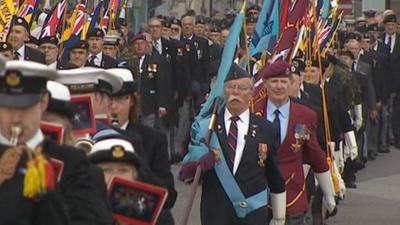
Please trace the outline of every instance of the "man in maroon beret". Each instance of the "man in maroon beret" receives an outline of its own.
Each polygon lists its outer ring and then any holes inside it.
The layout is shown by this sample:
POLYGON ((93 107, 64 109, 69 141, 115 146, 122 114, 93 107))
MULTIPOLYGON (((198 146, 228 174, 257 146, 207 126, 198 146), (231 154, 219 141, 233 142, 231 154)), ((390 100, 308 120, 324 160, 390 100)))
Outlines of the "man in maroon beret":
POLYGON ((284 61, 278 60, 273 63, 262 71, 263 79, 263 84, 267 92, 268 97, 263 108, 258 114, 274 124, 277 129, 279 134, 276 138, 279 148, 278 148, 281 172, 286 184, 287 195, 286 218, 286 225, 297 224, 304 224, 304 216, 308 209, 307 195, 305 191, 305 179, 303 169, 303 164, 310 164, 323 191, 324 195, 324 203, 329 213, 333 213, 336 208, 332 178, 331 177, 325 154, 318 143, 316 131, 317 123, 317 117, 316 113, 307 107, 296 103, 290 100, 289 95, 289 88, 291 84, 290 76, 291 74, 290 65, 284 61))

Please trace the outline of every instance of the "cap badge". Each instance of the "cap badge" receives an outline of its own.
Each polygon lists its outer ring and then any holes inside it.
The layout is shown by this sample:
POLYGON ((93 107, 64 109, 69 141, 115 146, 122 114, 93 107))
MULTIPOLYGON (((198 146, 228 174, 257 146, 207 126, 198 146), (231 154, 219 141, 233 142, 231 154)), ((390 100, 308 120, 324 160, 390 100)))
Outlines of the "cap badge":
POLYGON ((22 23, 24 21, 20 18, 18 18, 17 21, 18 23, 22 23))
POLYGON ((124 155, 124 150, 123 146, 117 145, 118 146, 113 146, 111 149, 113 157, 118 159, 123 157, 124 155))
POLYGON ((2 48, 5 49, 7 49, 7 44, 3 44, 2 48))
POLYGON ((11 72, 6 75, 6 84, 10 87, 15 87, 19 85, 20 85, 21 79, 20 75, 18 73, 14 72, 11 72))
POLYGON ((294 73, 296 72, 296 68, 293 64, 291 67, 291 72, 294 73))

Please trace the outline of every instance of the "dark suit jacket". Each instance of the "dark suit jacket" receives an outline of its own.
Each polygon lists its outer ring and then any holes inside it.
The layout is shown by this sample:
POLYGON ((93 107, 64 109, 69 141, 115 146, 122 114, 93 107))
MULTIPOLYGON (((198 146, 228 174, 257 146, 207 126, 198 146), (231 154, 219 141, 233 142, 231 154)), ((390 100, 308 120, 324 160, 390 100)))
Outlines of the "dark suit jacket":
MULTIPOLYGON (((391 88, 391 93, 400 91, 400 62, 399 64, 400 56, 400 36, 397 32, 396 34, 396 38, 393 50, 390 54, 390 71, 392 84, 390 88, 391 88)), ((385 43, 386 36, 385 32, 382 36, 382 42, 385 43)))
POLYGON ((89 62, 91 61, 87 61, 87 65, 90 66, 104 68, 104 69, 115 68, 117 67, 117 61, 111 57, 103 53, 102 56, 101 63, 100 61, 100 66, 94 65, 89 62))
POLYGON ((190 40, 181 37, 181 41, 185 44, 185 51, 189 56, 189 60, 190 70, 189 74, 186 74, 188 80, 193 81, 197 81, 201 83, 205 83, 209 82, 208 74, 209 68, 208 70, 209 64, 209 47, 208 40, 198 36, 194 35, 190 40))
MULTIPOLYGON (((258 193, 263 190, 268 186, 273 193, 280 193, 285 190, 283 180, 279 170, 275 139, 277 132, 270 122, 264 120, 250 113, 249 129, 246 138, 246 142, 238 169, 234 176, 245 197, 248 197, 258 193), (260 143, 265 143, 268 147, 268 155, 265 163, 266 167, 259 166, 257 162, 259 159, 258 152, 260 143)), ((236 216, 234 209, 221 184, 214 170, 211 170, 204 173, 202 186, 201 207, 201 216, 202 224, 211 225, 228 225, 238 223, 238 219, 236 216)), ((229 167, 232 172, 233 165, 226 152, 230 150, 227 142, 227 138, 224 121, 224 111, 221 110, 216 127, 214 131, 217 135, 223 154, 220 156, 225 158, 229 167)), ((267 224, 266 207, 262 207, 248 215, 244 220, 239 220, 247 224, 267 224)))
POLYGON ((140 75, 140 79, 139 83, 141 102, 141 110, 143 115, 148 115, 153 113, 158 114, 158 108, 163 107, 167 109, 170 107, 172 94, 171 93, 171 80, 169 71, 165 67, 165 62, 156 55, 146 55, 144 60, 142 64, 142 72, 140 75))
POLYGON ((32 61, 44 64, 46 64, 45 59, 45 55, 41 52, 38 50, 31 48, 27 46, 25 46, 25 54, 24 59, 28 61, 32 61))
POLYGON ((391 82, 390 67, 390 50, 388 46, 379 40, 377 42, 377 50, 373 52, 375 52, 376 64, 372 79, 373 79, 373 83, 375 87, 375 89, 377 100, 386 104, 388 99, 389 99, 390 93, 391 82))

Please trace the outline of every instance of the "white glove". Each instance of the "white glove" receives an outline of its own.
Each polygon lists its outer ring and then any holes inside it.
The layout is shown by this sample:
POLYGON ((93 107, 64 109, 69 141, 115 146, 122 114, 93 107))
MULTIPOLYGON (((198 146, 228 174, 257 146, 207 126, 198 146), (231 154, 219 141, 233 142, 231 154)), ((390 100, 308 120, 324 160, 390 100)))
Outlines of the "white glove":
POLYGON ((329 213, 333 212, 336 206, 335 197, 335 193, 332 178, 329 170, 328 172, 320 173, 315 173, 315 175, 322 190, 324 196, 323 197, 323 206, 327 209, 329 213))
POLYGON ((344 162, 343 153, 342 142, 340 142, 339 145, 339 151, 334 151, 334 160, 336 165, 339 172, 342 172, 344 168, 344 162))
POLYGON ((274 194, 276 193, 270 193, 271 202, 272 206, 272 211, 273 217, 270 222, 269 225, 283 225, 285 224, 286 212, 286 192, 281 192, 283 193, 274 194))
POLYGON ((360 104, 354 106, 354 112, 355 118, 354 125, 356 129, 357 132, 360 128, 361 128, 363 123, 362 110, 362 105, 360 104))
POLYGON ((358 155, 358 148, 355 136, 354 131, 350 131, 344 134, 345 142, 345 147, 349 148, 347 150, 349 154, 351 160, 354 160, 358 155))

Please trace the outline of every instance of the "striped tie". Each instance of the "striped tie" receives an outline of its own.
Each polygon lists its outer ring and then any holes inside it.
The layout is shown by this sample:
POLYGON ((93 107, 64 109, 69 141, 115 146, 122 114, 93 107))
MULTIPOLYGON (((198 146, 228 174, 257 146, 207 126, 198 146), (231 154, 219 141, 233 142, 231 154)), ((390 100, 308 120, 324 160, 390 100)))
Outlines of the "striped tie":
POLYGON ((236 149, 237 145, 237 137, 238 131, 237 122, 240 118, 237 116, 232 116, 231 118, 231 122, 227 139, 228 140, 228 144, 231 149, 229 150, 228 151, 228 155, 231 162, 234 162, 236 149))

